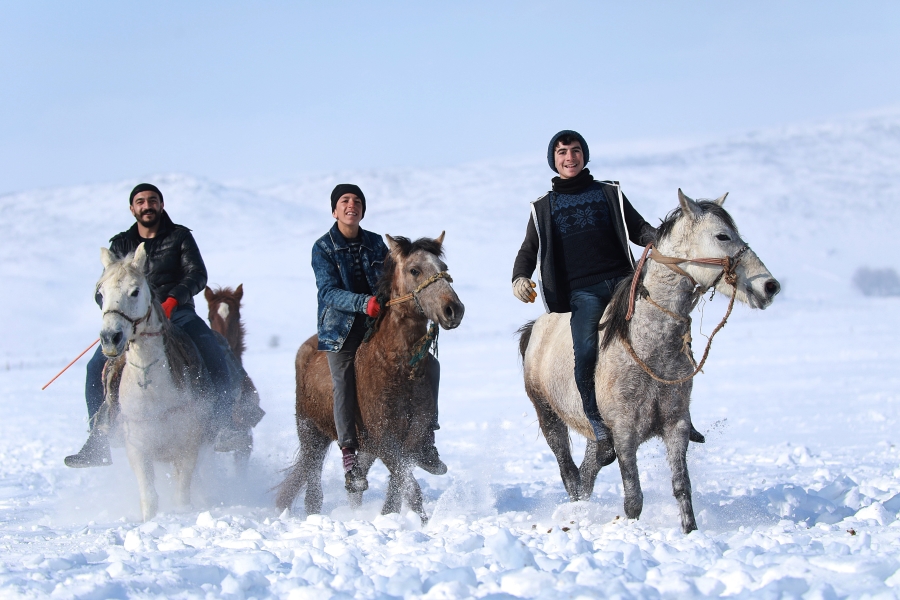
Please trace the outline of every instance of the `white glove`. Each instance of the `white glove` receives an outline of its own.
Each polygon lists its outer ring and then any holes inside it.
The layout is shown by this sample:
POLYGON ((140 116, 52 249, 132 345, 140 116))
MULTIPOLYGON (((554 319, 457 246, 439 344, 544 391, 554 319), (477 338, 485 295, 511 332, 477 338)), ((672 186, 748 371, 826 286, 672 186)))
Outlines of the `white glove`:
POLYGON ((526 277, 522 276, 515 280, 512 285, 514 295, 520 300, 525 303, 533 303, 537 296, 535 289, 536 285, 533 281, 526 277))

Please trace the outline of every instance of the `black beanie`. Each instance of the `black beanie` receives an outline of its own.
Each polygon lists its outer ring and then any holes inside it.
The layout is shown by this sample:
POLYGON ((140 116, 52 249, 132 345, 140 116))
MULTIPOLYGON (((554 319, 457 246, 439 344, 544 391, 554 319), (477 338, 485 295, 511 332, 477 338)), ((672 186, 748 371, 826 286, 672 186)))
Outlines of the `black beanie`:
POLYGON ((337 185, 331 193, 331 204, 332 212, 335 211, 337 202, 342 195, 347 194, 355 194, 360 200, 362 204, 362 216, 365 216, 366 206, 366 200, 364 194, 356 184, 343 183, 337 185))
POLYGON ((554 155, 557 143, 561 137, 568 135, 574 137, 580 142, 584 158, 584 164, 587 165, 589 161, 589 149, 587 144, 583 137, 578 132, 571 130, 563 130, 553 136, 548 147, 547 158, 549 166, 553 171, 558 173, 555 163, 554 155))
POLYGON ((151 184, 147 183, 141 183, 136 186, 131 192, 129 199, 129 205, 131 205, 135 196, 139 193, 148 191, 152 191, 156 193, 159 197, 161 204, 163 201, 163 196, 160 190, 155 186, 151 184))

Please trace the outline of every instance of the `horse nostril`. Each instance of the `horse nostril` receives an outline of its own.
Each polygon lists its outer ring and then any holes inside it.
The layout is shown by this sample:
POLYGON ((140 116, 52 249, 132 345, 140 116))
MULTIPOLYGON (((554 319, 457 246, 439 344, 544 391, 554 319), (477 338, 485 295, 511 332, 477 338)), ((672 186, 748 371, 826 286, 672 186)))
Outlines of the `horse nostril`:
POLYGON ((777 294, 780 290, 780 285, 775 279, 769 279, 764 285, 764 289, 766 293, 770 298, 777 294))
POLYGON ((446 318, 452 320, 454 313, 453 307, 449 305, 445 307, 444 312, 446 318))
POLYGON ((113 336, 111 341, 114 345, 118 345, 122 339, 123 335, 121 331, 117 331, 114 336, 113 336))

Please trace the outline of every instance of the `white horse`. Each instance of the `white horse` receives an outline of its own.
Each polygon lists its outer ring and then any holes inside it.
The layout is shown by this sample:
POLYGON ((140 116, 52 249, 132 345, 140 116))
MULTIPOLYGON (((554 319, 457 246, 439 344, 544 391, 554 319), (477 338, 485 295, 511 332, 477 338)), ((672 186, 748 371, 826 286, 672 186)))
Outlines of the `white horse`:
POLYGON ((120 428, 130 464, 138 479, 142 517, 146 522, 157 513, 158 497, 154 484, 154 461, 173 463, 175 469, 176 487, 176 503, 181 507, 190 506, 190 485, 201 445, 211 438, 214 397, 211 382, 196 347, 182 331, 169 323, 160 304, 153 299, 144 271, 147 255, 142 243, 132 256, 119 260, 107 249, 100 249, 104 270, 96 288, 102 297, 103 324, 100 334, 102 351, 110 359, 104 372, 108 411, 113 413, 107 424, 120 428))
POLYGON ((525 389, 535 407, 544 436, 556 456, 565 488, 573 501, 590 497, 599 469, 618 458, 623 482, 627 518, 639 518, 643 503, 636 458, 638 446, 656 435, 663 439, 672 473, 673 492, 679 503, 683 532, 696 530, 686 458, 691 422, 689 407, 693 375, 699 371, 690 347, 690 314, 703 294, 711 288, 755 308, 767 308, 781 287, 750 247, 742 240, 730 215, 721 206, 727 194, 716 200, 695 202, 678 191, 680 206, 671 212, 659 227, 656 248, 645 265, 639 264, 635 278, 620 283, 600 325, 601 342, 595 375, 598 409, 612 432, 613 445, 596 443, 574 380, 574 355, 568 314, 546 314, 521 329, 520 350, 524 360, 525 389), (574 465, 569 446, 569 426, 589 440, 581 469, 574 465))

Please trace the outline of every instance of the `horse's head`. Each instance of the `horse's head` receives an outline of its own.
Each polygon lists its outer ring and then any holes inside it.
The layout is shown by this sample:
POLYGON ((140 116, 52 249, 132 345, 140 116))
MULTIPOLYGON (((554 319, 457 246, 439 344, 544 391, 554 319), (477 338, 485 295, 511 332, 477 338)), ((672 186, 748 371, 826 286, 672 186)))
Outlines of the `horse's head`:
POLYGON ((209 321, 212 329, 221 332, 226 331, 231 323, 239 322, 241 301, 243 294, 242 283, 235 289, 225 287, 214 290, 207 286, 203 292, 209 308, 209 321))
POLYGON ((390 294, 390 298, 399 298, 410 294, 414 295, 411 301, 426 318, 435 322, 445 329, 454 329, 460 325, 464 312, 464 307, 450 283, 446 264, 442 261, 444 232, 437 239, 421 238, 413 242, 406 238, 386 236, 390 249, 390 253, 385 262, 385 273, 389 275, 390 294))
POLYGON ((731 216, 722 207, 728 193, 713 201, 695 201, 686 197, 679 188, 678 193, 680 206, 669 214, 659 227, 657 246, 662 254, 689 259, 705 258, 720 259, 729 258, 733 265, 737 260, 735 288, 729 284, 721 266, 694 262, 685 262, 680 265, 703 289, 713 287, 722 294, 730 296, 736 287, 736 299, 754 308, 764 309, 770 305, 781 287, 760 259, 741 237, 731 216))
POLYGON ((102 351, 107 357, 116 357, 122 353, 126 345, 151 319, 153 304, 152 294, 144 272, 147 257, 144 245, 140 244, 133 256, 119 260, 106 248, 101 248, 101 261, 105 269, 96 287, 101 300, 103 319, 100 335, 102 351))

